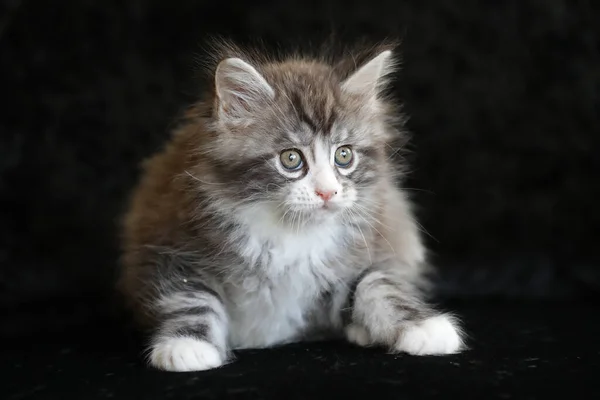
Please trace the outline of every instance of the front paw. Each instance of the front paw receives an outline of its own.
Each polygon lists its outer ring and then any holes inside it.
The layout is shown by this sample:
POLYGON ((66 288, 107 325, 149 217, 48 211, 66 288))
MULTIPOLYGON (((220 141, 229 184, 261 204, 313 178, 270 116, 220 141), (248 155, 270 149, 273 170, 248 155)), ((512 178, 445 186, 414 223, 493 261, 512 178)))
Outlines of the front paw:
POLYGON ((393 348, 395 351, 404 352, 414 355, 440 355, 457 353, 463 349, 463 342, 459 329, 452 319, 445 315, 438 315, 426 319, 420 322, 408 325, 401 330, 399 337, 393 348))
POLYGON ((345 328, 345 333, 348 341, 357 345, 365 347, 372 345, 372 340, 370 335, 366 328, 358 324, 352 323, 345 328))
POLYGON ((152 346, 149 359, 151 365, 159 369, 174 372, 178 372, 201 371, 216 368, 222 365, 224 361, 220 353, 216 347, 209 342, 189 337, 174 337, 161 340, 152 346))

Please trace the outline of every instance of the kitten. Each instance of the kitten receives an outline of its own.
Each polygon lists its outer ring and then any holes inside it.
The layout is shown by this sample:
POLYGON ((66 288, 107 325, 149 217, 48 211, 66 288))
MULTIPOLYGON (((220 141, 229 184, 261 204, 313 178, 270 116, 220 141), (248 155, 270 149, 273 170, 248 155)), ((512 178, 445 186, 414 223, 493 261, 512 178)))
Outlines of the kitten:
POLYGON ((221 366, 231 358, 231 350, 267 347, 297 341, 339 336, 362 346, 381 346, 393 351, 418 355, 455 353, 463 349, 461 335, 455 320, 426 304, 421 288, 427 259, 406 194, 396 186, 397 166, 390 159, 390 143, 402 135, 396 108, 380 94, 395 65, 391 49, 372 51, 372 56, 356 67, 354 57, 333 62, 298 56, 276 61, 228 45, 218 52, 212 97, 193 106, 165 149, 148 161, 124 222, 124 249, 120 287, 133 306, 138 319, 150 329, 149 363, 158 368, 171 371, 205 370, 221 366))

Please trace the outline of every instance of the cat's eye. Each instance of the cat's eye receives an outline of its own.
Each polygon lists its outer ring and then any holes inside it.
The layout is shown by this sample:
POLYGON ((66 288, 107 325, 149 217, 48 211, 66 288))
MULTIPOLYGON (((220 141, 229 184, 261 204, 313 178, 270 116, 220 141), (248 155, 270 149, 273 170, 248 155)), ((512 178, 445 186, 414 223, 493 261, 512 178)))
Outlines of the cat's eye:
POLYGON ((350 147, 346 146, 342 146, 337 149, 334 156, 335 160, 335 164, 339 167, 343 168, 347 168, 351 165, 353 158, 353 153, 350 147))
POLYGON ((302 155, 299 151, 292 149, 283 151, 280 155, 280 161, 284 168, 288 170, 293 171, 300 169, 303 165, 302 155))

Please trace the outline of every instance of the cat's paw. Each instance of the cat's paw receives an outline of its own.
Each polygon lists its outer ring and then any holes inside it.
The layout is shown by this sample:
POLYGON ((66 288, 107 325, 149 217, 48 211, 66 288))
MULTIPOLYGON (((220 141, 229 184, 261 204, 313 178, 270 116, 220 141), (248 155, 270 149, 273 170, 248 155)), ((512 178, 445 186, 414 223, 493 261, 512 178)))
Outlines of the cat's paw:
POLYGON ((216 368, 222 365, 224 361, 218 349, 213 345, 205 341, 189 337, 173 337, 157 342, 152 346, 149 359, 151 365, 159 369, 174 372, 178 372, 201 371, 216 368))
POLYGON ((346 336, 349 342, 356 344, 360 346, 366 347, 372 344, 371 338, 367 330, 363 326, 353 323, 348 325, 345 330, 346 336))
POLYGON ((439 315, 427 319, 417 324, 409 326, 403 329, 394 347, 394 350, 408 353, 414 355, 440 355, 458 353, 463 347, 463 342, 460 331, 452 319, 445 315, 439 315))

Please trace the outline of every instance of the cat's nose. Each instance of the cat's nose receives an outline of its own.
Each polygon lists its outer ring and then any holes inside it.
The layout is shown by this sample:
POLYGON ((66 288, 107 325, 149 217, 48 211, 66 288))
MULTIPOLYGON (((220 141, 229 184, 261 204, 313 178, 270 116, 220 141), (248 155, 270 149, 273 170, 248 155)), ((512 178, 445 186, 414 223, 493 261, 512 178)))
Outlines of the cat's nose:
POLYGON ((333 196, 337 194, 337 191, 333 190, 320 190, 318 189, 314 191, 317 195, 325 201, 329 201, 333 196))

